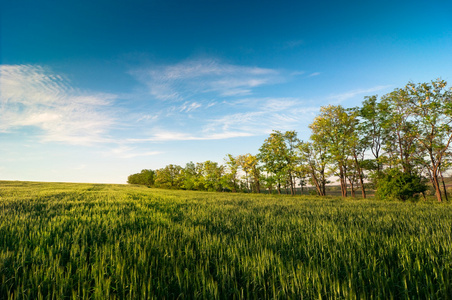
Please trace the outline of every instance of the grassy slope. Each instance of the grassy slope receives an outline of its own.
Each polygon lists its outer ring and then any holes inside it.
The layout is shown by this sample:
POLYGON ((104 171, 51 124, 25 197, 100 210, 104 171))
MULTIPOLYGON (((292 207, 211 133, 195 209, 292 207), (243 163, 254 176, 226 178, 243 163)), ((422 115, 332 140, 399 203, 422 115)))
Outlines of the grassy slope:
POLYGON ((112 298, 223 298, 350 298, 452 298, 452 206, 448 204, 380 202, 372 200, 342 200, 338 198, 326 198, 210 193, 159 190, 132 186, 54 183, 2 182, 0 186, 0 299, 77 298, 107 299, 112 298))

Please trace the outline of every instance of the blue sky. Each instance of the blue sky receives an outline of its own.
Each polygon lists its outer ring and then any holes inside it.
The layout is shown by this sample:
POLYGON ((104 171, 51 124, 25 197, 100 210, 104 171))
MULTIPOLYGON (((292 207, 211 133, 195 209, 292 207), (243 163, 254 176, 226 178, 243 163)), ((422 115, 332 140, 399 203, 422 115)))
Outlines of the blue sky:
POLYGON ((210 160, 221 162, 228 152, 234 155, 256 152, 272 130, 296 130, 302 139, 309 139, 308 127, 322 105, 339 104, 348 107, 359 106, 364 96, 385 94, 410 82, 424 82, 440 78, 452 83, 452 1, 234 1, 211 0, 51 1, 1 0, 0 64, 0 180, 18 180, 125 183, 128 175, 146 168, 157 169, 171 163, 180 164, 210 160))

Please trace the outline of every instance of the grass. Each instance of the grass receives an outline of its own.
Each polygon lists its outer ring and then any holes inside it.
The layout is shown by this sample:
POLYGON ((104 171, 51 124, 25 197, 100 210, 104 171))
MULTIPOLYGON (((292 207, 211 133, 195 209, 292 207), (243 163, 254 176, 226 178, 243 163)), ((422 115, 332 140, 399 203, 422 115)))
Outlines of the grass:
POLYGON ((313 197, 172 191, 117 185, 11 182, 2 181, 0 185, 0 299, 277 299, 427 299, 452 299, 452 208, 451 204, 384 202, 369 200, 344 200, 332 197, 324 199, 313 197))

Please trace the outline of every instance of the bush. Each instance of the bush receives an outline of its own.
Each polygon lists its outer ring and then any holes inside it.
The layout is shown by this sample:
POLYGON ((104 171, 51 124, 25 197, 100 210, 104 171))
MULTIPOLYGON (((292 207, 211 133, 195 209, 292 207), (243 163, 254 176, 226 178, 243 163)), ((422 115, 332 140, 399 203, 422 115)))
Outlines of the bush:
POLYGON ((425 181, 421 176, 412 174, 405 173, 397 169, 389 169, 378 178, 376 197, 380 199, 395 199, 404 201, 409 200, 416 200, 419 198, 419 194, 425 192, 427 188, 425 181))

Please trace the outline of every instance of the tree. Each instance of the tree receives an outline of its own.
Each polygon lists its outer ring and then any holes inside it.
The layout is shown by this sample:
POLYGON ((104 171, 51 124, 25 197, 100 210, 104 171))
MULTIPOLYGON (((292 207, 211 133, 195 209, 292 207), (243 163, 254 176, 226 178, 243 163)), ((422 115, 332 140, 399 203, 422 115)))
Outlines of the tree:
POLYGON ((126 181, 130 184, 134 184, 145 185, 149 187, 154 186, 155 176, 156 175, 154 171, 150 169, 144 169, 139 173, 133 174, 128 177, 128 181, 126 181))
POLYGON ((182 183, 181 184, 181 188, 187 190, 196 190, 198 187, 199 174, 198 174, 196 166, 193 162, 186 163, 186 167, 181 170, 181 179, 182 183))
POLYGON ((299 144, 299 148, 301 155, 301 161, 306 162, 306 171, 310 176, 310 180, 311 184, 315 186, 319 196, 326 196, 326 169, 327 163, 326 148, 326 143, 321 143, 314 141, 311 142, 303 142, 299 144))
POLYGON ((408 105, 409 98, 405 89, 395 89, 394 91, 382 97, 381 103, 387 110, 387 118, 385 118, 384 128, 386 133, 385 136, 385 144, 384 148, 388 156, 387 161, 390 167, 401 167, 404 172, 410 174, 416 171, 416 166, 415 155, 417 145, 416 140, 417 131, 415 121, 410 116, 410 111, 408 105))
POLYGON ((202 174, 204 179, 205 187, 208 191, 222 191, 222 186, 221 181, 223 173, 224 167, 215 162, 208 160, 203 163, 203 165, 202 174))
POLYGON ((256 193, 260 193, 260 179, 261 175, 260 172, 260 168, 258 165, 259 161, 257 157, 248 153, 249 154, 239 156, 239 160, 240 164, 246 175, 247 189, 249 189, 248 185, 249 183, 248 179, 251 179, 251 184, 253 188, 256 193))
POLYGON ((442 197, 439 179, 442 177, 441 168, 444 163, 450 145, 452 140, 452 89, 446 90, 447 82, 439 79, 430 83, 415 84, 410 82, 405 88, 405 92, 410 113, 414 120, 416 131, 414 138, 419 149, 416 153, 418 157, 418 161, 428 169, 438 202, 442 202, 442 197))
POLYGON ((263 163, 263 168, 266 172, 268 176, 271 180, 268 182, 276 182, 278 194, 281 194, 281 185, 283 173, 284 165, 282 158, 280 154, 283 146, 282 134, 279 132, 273 132, 266 140, 265 138, 264 144, 260 147, 258 156, 259 160, 263 163))
POLYGON ((285 180, 289 183, 291 194, 295 195, 295 189, 296 169, 300 159, 298 155, 298 145, 300 142, 295 131, 287 131, 283 133, 279 131, 273 131, 260 148, 258 156, 259 160, 263 162, 264 169, 272 176, 274 176, 277 182, 278 193, 280 194, 280 186, 285 180))
POLYGON ((176 165, 170 164, 163 168, 157 170, 156 173, 155 185, 158 187, 167 188, 180 188, 182 179, 181 175, 182 167, 178 165, 176 165))
POLYGON ((366 194, 364 182, 364 163, 365 153, 369 145, 368 140, 369 140, 366 134, 365 126, 360 123, 358 117, 360 113, 359 109, 348 109, 347 111, 350 116, 351 120, 351 127, 352 133, 350 137, 350 151, 352 158, 348 168, 352 171, 349 175, 349 181, 351 185, 353 197, 354 197, 354 193, 353 186, 354 181, 358 181, 361 188, 362 197, 366 199, 366 194))
POLYGON ((227 169, 229 172, 224 175, 227 179, 228 184, 230 188, 233 192, 237 192, 238 184, 238 170, 240 166, 238 159, 230 154, 227 154, 226 158, 224 159, 227 167, 227 169))
MULTIPOLYGON (((362 104, 362 106, 359 110, 360 124, 360 131, 363 133, 364 141, 367 146, 374 157, 377 176, 382 170, 382 162, 381 157, 386 133, 385 128, 389 114, 387 103, 377 102, 377 97, 375 94, 374 96, 366 97, 362 104)), ((368 163, 369 166, 372 165, 368 163)))
POLYGON ((355 134, 354 125, 356 121, 354 115, 349 113, 341 106, 328 105, 320 108, 320 114, 314 120, 314 122, 309 126, 312 131, 311 140, 322 145, 328 153, 328 157, 333 165, 333 169, 338 170, 337 176, 339 177, 342 197, 347 197, 347 161, 351 155, 350 146, 355 134))

